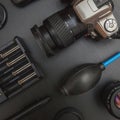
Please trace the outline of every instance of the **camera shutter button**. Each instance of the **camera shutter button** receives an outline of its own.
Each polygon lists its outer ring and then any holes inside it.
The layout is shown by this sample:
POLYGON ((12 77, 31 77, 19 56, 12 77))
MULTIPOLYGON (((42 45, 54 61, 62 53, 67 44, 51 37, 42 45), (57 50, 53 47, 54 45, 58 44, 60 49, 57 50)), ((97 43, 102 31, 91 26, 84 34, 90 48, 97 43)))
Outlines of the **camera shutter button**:
POLYGON ((115 31, 117 28, 117 23, 115 19, 107 19, 105 22, 104 26, 106 31, 111 32, 115 31))

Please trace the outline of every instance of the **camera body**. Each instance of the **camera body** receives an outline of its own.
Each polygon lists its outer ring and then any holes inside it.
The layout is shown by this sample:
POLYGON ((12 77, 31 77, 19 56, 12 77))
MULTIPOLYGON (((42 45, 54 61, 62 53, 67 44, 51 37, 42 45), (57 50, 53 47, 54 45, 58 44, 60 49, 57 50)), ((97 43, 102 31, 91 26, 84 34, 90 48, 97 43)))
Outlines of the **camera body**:
POLYGON ((42 24, 39 28, 37 25, 35 25, 30 29, 37 40, 40 47, 41 48, 45 51, 48 56, 54 55, 56 51, 57 51, 68 46, 74 42, 74 41, 83 36, 94 39, 95 40, 99 40, 117 38, 119 37, 120 38, 119 30, 116 18, 114 17, 113 12, 114 5, 112 1, 113 0, 70 0, 70 5, 64 9, 52 15, 43 21, 43 26, 42 24))
POLYGON ((104 38, 109 38, 113 35, 118 32, 118 26, 116 18, 114 16, 112 10, 113 12, 113 6, 110 0, 74 0, 72 4, 73 4, 73 8, 75 12, 78 17, 84 24, 88 25, 88 29, 89 29, 89 25, 91 30, 90 30, 89 34, 90 34, 92 38, 96 38, 98 35, 99 34, 104 38), (91 27, 93 28, 92 30, 91 27))

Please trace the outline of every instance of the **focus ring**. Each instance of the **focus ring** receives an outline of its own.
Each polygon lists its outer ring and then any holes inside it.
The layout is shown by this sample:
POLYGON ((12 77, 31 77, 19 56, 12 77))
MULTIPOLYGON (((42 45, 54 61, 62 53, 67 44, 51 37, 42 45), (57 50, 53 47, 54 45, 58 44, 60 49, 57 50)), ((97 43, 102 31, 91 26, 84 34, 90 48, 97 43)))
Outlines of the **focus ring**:
POLYGON ((55 34, 56 32, 57 37, 56 35, 55 39, 53 38, 56 43, 57 41, 57 45, 59 42, 60 46, 63 46, 63 44, 65 48, 66 47, 73 42, 73 38, 74 39, 72 31, 69 29, 67 23, 63 20, 59 14, 56 14, 52 16, 47 19, 47 20, 51 26, 54 31, 55 34))

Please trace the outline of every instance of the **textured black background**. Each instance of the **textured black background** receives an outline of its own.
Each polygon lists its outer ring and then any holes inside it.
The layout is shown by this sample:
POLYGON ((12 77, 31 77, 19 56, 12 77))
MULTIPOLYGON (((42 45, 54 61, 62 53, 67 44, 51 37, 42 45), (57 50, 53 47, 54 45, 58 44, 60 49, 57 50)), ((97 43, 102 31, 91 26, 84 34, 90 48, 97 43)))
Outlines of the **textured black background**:
MULTIPOLYGON (((111 40, 96 42, 82 38, 69 47, 65 49, 55 56, 50 58, 48 58, 41 53, 41 51, 35 41, 35 40, 30 31, 30 28, 35 24, 41 25, 43 20, 50 15, 65 7, 66 5, 60 2, 60 0, 39 0, 28 6, 24 8, 18 8, 13 5, 9 0, 0 0, 1 3, 4 4, 7 9, 8 13, 8 21, 5 27, 0 32, 0 44, 1 46, 8 41, 13 39, 13 37, 17 35, 23 37, 30 51, 32 56, 45 74, 45 78, 38 83, 34 85, 30 88, 4 103, 0 105, 0 120, 4 120, 8 117, 20 110, 26 105, 38 98, 46 95, 50 95, 53 99, 49 104, 41 109, 39 109, 32 114, 21 120, 52 120, 56 112, 62 108, 69 106, 73 106, 79 109, 83 114, 85 120, 117 120, 109 114, 105 108, 102 102, 100 97, 101 91, 106 83, 112 80, 120 80, 120 60, 111 65, 103 74, 102 78, 98 85, 92 90, 86 93, 79 96, 69 97, 62 96, 58 91, 59 82, 61 81, 65 73, 71 69, 83 63, 90 63, 99 62, 114 54, 116 52, 120 51, 120 40, 111 40)), ((114 13, 117 18, 119 23, 120 18, 119 14, 120 2, 119 0, 113 0, 115 4, 115 8, 114 13)))

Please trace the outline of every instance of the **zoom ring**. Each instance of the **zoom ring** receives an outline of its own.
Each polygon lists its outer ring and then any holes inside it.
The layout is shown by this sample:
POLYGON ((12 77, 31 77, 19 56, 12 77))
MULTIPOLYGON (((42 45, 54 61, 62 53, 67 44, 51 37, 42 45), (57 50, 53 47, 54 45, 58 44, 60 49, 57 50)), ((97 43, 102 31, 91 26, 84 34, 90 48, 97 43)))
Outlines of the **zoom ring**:
POLYGON ((48 18, 48 20, 50 24, 55 32, 57 36, 55 39, 58 41, 56 41, 58 45, 59 42, 60 46, 63 46, 63 44, 65 48, 66 47, 73 42, 74 39, 72 31, 69 29, 67 23, 63 20, 59 14, 56 14, 48 18))

